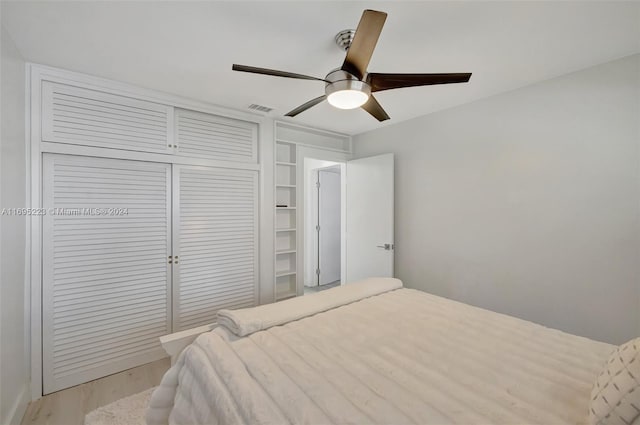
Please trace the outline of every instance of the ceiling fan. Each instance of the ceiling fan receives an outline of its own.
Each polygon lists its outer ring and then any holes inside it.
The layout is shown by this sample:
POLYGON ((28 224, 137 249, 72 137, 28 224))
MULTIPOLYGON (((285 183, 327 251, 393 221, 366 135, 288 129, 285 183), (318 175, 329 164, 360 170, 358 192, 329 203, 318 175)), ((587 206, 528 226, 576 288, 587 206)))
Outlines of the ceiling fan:
POLYGON ((320 78, 289 72, 249 66, 234 64, 231 70, 290 78, 321 81, 325 82, 325 94, 309 101, 287 113, 286 116, 293 117, 322 102, 326 99, 332 106, 342 109, 354 109, 360 107, 369 113, 379 121, 384 121, 390 118, 375 98, 372 93, 380 91, 407 87, 468 82, 472 73, 416 74, 367 73, 367 68, 386 19, 387 13, 371 10, 365 10, 356 30, 343 30, 336 37, 336 43, 347 51, 344 62, 340 68, 331 71, 324 78, 320 78))

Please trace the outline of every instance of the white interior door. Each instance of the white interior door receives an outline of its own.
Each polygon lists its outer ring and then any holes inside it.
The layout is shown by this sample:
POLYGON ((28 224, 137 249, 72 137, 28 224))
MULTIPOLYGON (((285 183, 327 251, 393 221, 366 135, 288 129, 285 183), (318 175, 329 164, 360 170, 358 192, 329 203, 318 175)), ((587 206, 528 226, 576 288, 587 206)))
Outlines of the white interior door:
POLYGON ((347 199, 346 214, 347 219, 346 228, 346 283, 355 281, 370 277, 392 277, 394 273, 394 157, 392 153, 355 160, 347 162, 346 173, 347 199))
POLYGON ((335 169, 318 170, 318 224, 319 228, 318 233, 318 260, 319 268, 318 281, 319 285, 325 285, 340 280, 341 265, 341 182, 340 169, 336 167, 335 169))

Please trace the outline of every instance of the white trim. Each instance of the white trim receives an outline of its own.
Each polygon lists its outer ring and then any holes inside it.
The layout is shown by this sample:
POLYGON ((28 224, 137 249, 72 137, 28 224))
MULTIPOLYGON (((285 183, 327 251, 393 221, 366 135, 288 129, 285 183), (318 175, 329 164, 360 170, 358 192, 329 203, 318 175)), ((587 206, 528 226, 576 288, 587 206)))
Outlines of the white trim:
MULTIPOLYGON (((326 151, 330 151, 334 152, 351 154, 351 148, 347 150, 319 146, 319 145, 305 143, 282 139, 276 139, 276 143, 294 144, 294 145, 313 148, 317 149, 321 149, 326 151)), ((285 163, 279 163, 282 165, 288 165, 285 163)), ((351 143, 350 139, 348 143, 351 143)))
MULTIPOLYGON (((181 166, 171 166, 171 186, 170 190, 171 196, 171 211, 170 250, 171 257, 180 256, 178 239, 180 232, 180 184, 181 166)), ((171 285, 168 292, 171 296, 171 309, 170 313, 171 323, 170 330, 176 329, 179 324, 180 277, 180 270, 176 267, 171 266, 171 285)))
MULTIPOLYGON (((351 136, 347 134, 319 128, 287 121, 279 120, 275 120, 276 125, 280 124, 285 126, 294 127, 303 131, 314 131, 320 133, 326 134, 326 135, 342 137, 346 138, 351 139, 351 136)), ((297 143, 295 142, 285 142, 288 143, 297 143)))
POLYGON ((29 395, 29 386, 27 382, 25 384, 20 392, 13 405, 9 410, 4 418, 0 418, 0 423, 10 425, 14 425, 21 424, 23 418, 25 414, 30 400, 29 395))
POLYGON ((260 212, 259 221, 259 245, 260 249, 259 264, 260 287, 259 292, 259 304, 265 304, 275 302, 276 296, 274 275, 275 271, 275 211, 272 207, 275 203, 275 168, 274 164, 275 158, 275 150, 274 135, 275 127, 272 120, 265 120, 259 125, 258 148, 258 161, 261 165, 259 173, 259 200, 258 207, 260 212))
MULTIPOLYGON (((30 220, 29 237, 27 244, 30 248, 28 260, 30 267, 29 275, 30 301, 31 379, 31 400, 38 400, 42 395, 42 300, 41 285, 42 281, 41 272, 41 221, 39 217, 33 215, 30 220)), ((41 92, 40 88, 41 81, 37 67, 31 64, 26 64, 29 84, 29 110, 26 119, 30 124, 27 156, 29 165, 28 174, 30 190, 28 194, 28 207, 35 208, 41 208, 40 190, 41 180, 41 156, 40 147, 41 135, 40 131, 41 113, 41 92)))
POLYGON ((53 142, 40 142, 40 154, 45 153, 51 153, 64 154, 131 160, 165 163, 169 164, 201 166, 221 168, 241 169, 258 171, 261 168, 259 164, 251 163, 227 161, 188 157, 172 154, 150 153, 106 148, 83 146, 53 142))
MULTIPOLYGON (((32 374, 31 359, 32 346, 31 335, 31 248, 31 224, 30 220, 25 220, 25 243, 24 283, 24 346, 24 354, 27 365, 27 390, 25 395, 29 400, 32 399, 32 389, 31 378, 32 374)), ((31 187, 31 149, 30 138, 31 130, 30 126, 31 78, 30 80, 31 70, 29 66, 25 64, 25 107, 24 114, 25 120, 24 124, 25 150, 25 174, 26 176, 24 184, 25 196, 25 206, 30 205, 31 195, 30 189, 31 187)))

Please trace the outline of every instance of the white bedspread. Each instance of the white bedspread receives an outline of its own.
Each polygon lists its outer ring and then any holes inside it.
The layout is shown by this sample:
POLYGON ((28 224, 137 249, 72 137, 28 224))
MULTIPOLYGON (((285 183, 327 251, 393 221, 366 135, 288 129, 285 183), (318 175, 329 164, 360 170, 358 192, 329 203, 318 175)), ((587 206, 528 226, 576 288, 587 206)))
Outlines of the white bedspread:
MULTIPOLYGON (((613 346, 558 331, 414 290, 386 288, 377 295, 368 294, 359 301, 352 299, 345 305, 322 312, 313 311, 309 316, 271 327, 239 338, 223 326, 202 335, 185 350, 154 393, 147 416, 149 425, 170 424, 409 424, 584 424, 588 416, 587 406, 591 387, 613 346)), ((250 312, 236 317, 238 329, 257 319, 250 312)), ((326 297, 333 292, 338 299, 343 294, 337 289, 318 294, 326 297)), ((288 310, 286 301, 278 304, 286 317, 288 310)), ((272 307, 269 315, 279 315, 272 307)))

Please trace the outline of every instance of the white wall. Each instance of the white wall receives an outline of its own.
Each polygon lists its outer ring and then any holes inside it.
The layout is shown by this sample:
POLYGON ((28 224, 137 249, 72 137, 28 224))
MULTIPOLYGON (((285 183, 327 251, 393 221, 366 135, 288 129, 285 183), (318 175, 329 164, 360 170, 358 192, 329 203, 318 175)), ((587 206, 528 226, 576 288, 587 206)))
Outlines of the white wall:
MULTIPOLYGON (((396 153, 396 274, 409 286, 588 337, 618 344, 640 334, 640 54, 454 108, 362 134, 354 139, 355 158, 390 152, 396 153)), ((428 88, 423 88, 419 95, 428 96, 428 88)), ((384 104, 384 92, 379 99, 384 104)))
MULTIPOLYGON (((25 335, 25 216, 5 216, 1 217, 0 232, 0 315, 0 423, 5 424, 19 423, 24 412, 29 395, 28 353, 26 347, 27 339, 25 335)), ((1 97, 0 208, 24 207, 26 194, 25 151, 25 63, 10 37, 3 27, 1 31, 1 74, 0 97, 1 97)))

